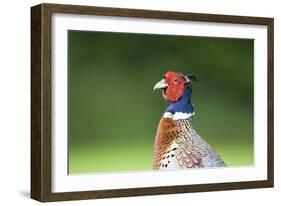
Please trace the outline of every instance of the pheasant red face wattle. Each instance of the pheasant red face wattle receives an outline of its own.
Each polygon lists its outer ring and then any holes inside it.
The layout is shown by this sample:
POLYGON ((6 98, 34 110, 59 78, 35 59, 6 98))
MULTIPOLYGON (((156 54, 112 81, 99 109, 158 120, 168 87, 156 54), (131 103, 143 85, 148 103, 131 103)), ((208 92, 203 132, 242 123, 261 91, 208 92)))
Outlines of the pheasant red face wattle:
POLYGON ((171 102, 175 102, 176 101, 184 94, 185 85, 190 81, 181 74, 175 72, 169 71, 164 75, 164 78, 155 85, 154 89, 162 89, 162 95, 164 99, 171 102))

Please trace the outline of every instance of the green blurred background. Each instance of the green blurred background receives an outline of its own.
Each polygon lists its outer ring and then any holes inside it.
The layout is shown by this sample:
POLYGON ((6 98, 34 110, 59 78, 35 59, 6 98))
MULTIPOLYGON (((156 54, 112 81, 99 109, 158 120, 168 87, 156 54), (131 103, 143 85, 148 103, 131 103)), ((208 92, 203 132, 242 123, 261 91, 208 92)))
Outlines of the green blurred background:
POLYGON ((73 31, 68 31, 68 124, 69 174, 79 173, 125 171, 151 170, 153 157, 153 145, 158 123, 168 103, 164 101, 160 92, 153 92, 153 85, 162 78, 164 73, 169 70, 195 74, 200 82, 193 83, 193 101, 196 114, 193 120, 193 124, 198 133, 215 149, 229 166, 239 166, 254 164, 253 149, 253 68, 254 40, 245 39, 197 37, 118 33, 73 31))

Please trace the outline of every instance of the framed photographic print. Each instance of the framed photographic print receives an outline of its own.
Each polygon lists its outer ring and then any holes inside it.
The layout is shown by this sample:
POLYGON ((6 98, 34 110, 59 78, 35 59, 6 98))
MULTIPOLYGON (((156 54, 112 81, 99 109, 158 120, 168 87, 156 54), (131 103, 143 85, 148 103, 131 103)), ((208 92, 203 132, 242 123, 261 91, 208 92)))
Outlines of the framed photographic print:
POLYGON ((273 29, 273 18, 268 18, 143 10, 50 4, 41 4, 31 8, 31 131, 31 197, 41 202, 144 195, 151 195, 208 191, 273 187, 273 29))

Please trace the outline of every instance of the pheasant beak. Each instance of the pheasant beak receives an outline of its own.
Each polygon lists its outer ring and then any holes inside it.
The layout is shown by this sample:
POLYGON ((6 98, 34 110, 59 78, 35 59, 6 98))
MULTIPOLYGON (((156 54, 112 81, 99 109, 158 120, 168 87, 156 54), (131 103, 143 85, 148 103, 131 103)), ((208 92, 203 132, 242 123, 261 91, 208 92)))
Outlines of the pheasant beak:
POLYGON ((163 89, 168 87, 168 85, 165 80, 166 79, 162 79, 162 80, 156 83, 153 89, 154 90, 159 89, 163 89))

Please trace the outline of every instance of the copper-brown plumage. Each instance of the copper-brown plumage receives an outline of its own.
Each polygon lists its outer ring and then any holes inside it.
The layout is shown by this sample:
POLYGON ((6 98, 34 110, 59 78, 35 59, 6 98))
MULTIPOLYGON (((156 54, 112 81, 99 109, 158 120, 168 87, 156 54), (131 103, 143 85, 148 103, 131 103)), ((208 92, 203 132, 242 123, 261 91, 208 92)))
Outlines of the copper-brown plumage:
POLYGON ((160 161, 163 156, 167 151, 167 150, 171 145, 173 141, 177 138, 179 131, 180 133, 180 129, 178 126, 175 121, 169 118, 162 118, 159 123, 156 135, 154 146, 154 156, 153 169, 159 169, 159 165, 160 161))

